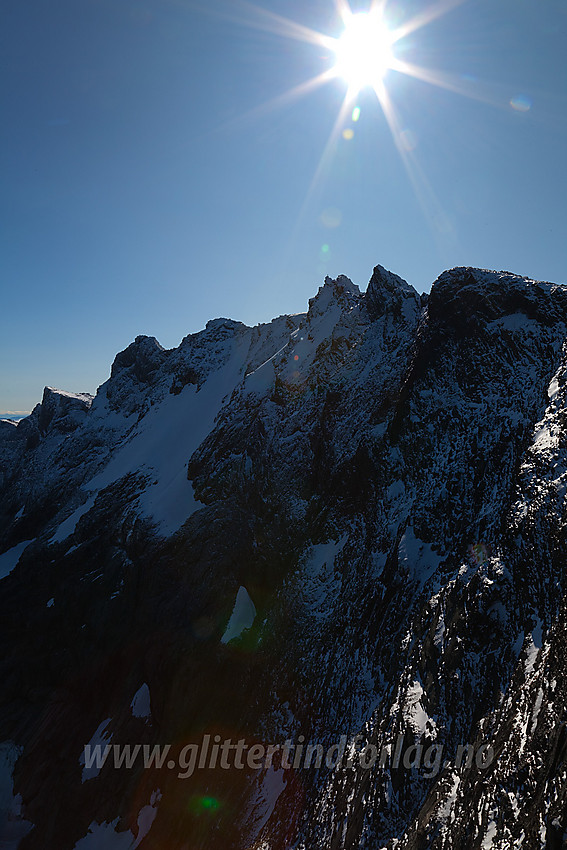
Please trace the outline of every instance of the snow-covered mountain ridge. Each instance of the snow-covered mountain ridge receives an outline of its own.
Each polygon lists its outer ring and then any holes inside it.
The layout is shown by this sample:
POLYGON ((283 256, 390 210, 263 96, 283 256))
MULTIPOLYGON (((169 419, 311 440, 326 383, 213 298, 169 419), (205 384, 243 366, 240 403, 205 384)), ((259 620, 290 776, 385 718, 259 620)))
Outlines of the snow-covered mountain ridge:
POLYGON ((364 294, 346 276, 326 280, 305 312, 251 328, 230 319, 217 319, 170 351, 142 335, 116 357, 109 378, 94 397, 46 388, 41 404, 19 424, 0 420, 0 626, 4 649, 0 690, 0 742, 5 742, 6 801, 0 807, 0 841, 13 848, 254 848, 258 850, 337 848, 551 848, 567 846, 565 531, 567 472, 567 287, 501 273, 461 267, 442 273, 426 297, 378 265, 364 294), (197 742, 204 734, 274 743, 300 737, 327 747, 358 734, 378 750, 397 741, 442 745, 450 762, 430 777, 415 768, 349 765, 327 770, 205 770, 183 780, 166 771, 105 767, 85 780, 80 758, 87 741, 158 744, 197 742), (452 767, 459 744, 490 744, 496 756, 488 768, 452 767))

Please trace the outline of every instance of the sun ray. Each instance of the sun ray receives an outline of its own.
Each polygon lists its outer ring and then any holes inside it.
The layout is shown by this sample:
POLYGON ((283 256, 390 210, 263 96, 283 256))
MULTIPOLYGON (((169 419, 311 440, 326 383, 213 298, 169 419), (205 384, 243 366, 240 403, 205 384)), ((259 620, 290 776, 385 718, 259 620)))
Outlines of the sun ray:
POLYGON ((440 88, 444 89, 476 101, 482 102, 495 107, 501 107, 507 103, 505 96, 506 89, 501 97, 480 89, 481 83, 477 80, 468 84, 462 78, 442 72, 416 65, 406 61, 394 59, 391 66, 394 70, 440 88))
POLYGON ((369 15, 377 15, 382 18, 384 18, 384 14, 387 3, 387 0, 372 0, 369 10, 369 15))
POLYGON ((345 27, 353 14, 351 8, 347 0, 335 0, 335 5, 337 9, 338 13, 342 20, 345 27))
POLYGON ((416 198, 431 229, 438 240, 446 242, 452 235, 452 228, 449 220, 438 198, 426 176, 415 158, 402 142, 402 135, 399 122, 391 99, 383 82, 381 82, 375 90, 395 144, 415 194, 416 198))
POLYGON ((233 0, 233 4, 236 8, 240 8, 244 14, 248 13, 250 20, 244 21, 236 15, 231 16, 236 20, 253 28, 272 33, 284 37, 317 45, 332 50, 335 39, 292 20, 260 7, 246 0, 233 0))
POLYGON ((334 146, 340 135, 345 120, 355 101, 357 93, 354 89, 349 88, 346 93, 338 113, 337 117, 330 134, 307 192, 306 196, 302 209, 306 206, 317 187, 325 169, 330 162, 332 153, 334 146))
POLYGON ((331 160, 335 145, 339 137, 346 118, 356 100, 357 92, 350 87, 346 93, 333 126, 321 155, 319 161, 299 212, 295 231, 299 230, 308 209, 325 171, 331 160))
POLYGON ((356 100, 357 92, 349 88, 346 93, 340 106, 339 111, 317 165, 296 218, 295 223, 286 241, 287 245, 285 250, 286 262, 290 260, 293 254, 295 245, 313 202, 314 197, 323 177, 325 171, 328 167, 332 158, 334 150, 346 118, 356 100))
POLYGON ((245 124, 254 119, 268 114, 279 108, 284 107, 296 101, 312 92, 331 81, 336 76, 333 68, 329 69, 314 77, 309 79, 287 90, 265 102, 248 110, 229 120, 217 128, 218 131, 240 126, 245 124))
POLYGON ((466 0, 441 0, 419 14, 410 19, 410 20, 393 31, 392 36, 393 41, 397 41, 427 25, 438 18, 443 16, 454 9, 468 1, 466 0))

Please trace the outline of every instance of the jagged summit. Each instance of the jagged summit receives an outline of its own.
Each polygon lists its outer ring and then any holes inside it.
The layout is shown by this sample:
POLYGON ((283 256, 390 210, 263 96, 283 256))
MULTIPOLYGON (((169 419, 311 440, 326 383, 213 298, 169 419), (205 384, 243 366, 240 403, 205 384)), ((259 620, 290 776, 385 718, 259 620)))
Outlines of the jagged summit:
POLYGON ((335 279, 328 276, 325 279, 324 285, 320 287, 315 297, 309 300, 308 321, 313 319, 317 315, 321 315, 329 309, 348 310, 357 305, 361 297, 360 288, 344 275, 340 275, 335 279))
POLYGON ((399 276, 386 270, 380 265, 376 265, 365 294, 365 302, 370 316, 374 320, 388 313, 398 313, 406 309, 411 310, 421 305, 421 298, 415 289, 399 276))
POLYGON ((372 277, 369 284, 368 289, 373 290, 378 290, 384 288, 390 291, 401 289, 409 293, 414 292, 414 288, 398 275, 386 269, 378 263, 374 268, 372 277))
POLYGON ((354 295, 360 295, 360 288, 355 284, 345 275, 340 274, 335 280, 329 276, 326 276, 324 281, 325 285, 344 290, 349 292, 354 295))

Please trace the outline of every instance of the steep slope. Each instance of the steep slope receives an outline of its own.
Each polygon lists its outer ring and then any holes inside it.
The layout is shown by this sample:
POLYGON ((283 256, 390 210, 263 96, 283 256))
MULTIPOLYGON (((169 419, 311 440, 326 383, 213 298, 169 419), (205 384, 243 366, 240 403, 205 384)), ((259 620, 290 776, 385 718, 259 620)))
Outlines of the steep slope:
POLYGON ((327 279, 304 313, 253 328, 220 318, 167 352, 152 338, 140 337, 116 357, 110 378, 93 398, 46 389, 42 403, 21 424, 1 423, 0 621, 3 645, 0 723, 6 766, 3 840, 24 848, 310 848, 555 848, 566 841, 565 533, 567 346, 567 288, 507 274, 460 267, 441 274, 427 298, 378 265, 364 294, 347 278, 327 279), (217 739, 276 745, 290 740, 292 769, 278 751, 271 767, 195 768, 180 779, 179 750, 217 739), (172 766, 85 767, 86 745, 171 745, 172 766), (317 769, 300 761, 308 744, 335 755, 317 769), (470 756, 458 767, 459 746, 471 744, 470 756))

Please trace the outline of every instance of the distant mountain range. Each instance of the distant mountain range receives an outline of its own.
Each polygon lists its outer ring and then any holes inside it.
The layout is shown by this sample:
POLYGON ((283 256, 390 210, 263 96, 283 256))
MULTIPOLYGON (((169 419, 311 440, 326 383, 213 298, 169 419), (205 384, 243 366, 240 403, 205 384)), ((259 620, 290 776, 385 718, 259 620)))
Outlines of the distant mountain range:
POLYGON ((468 267, 444 271, 426 296, 378 265, 364 294, 346 276, 326 280, 304 314, 285 315, 252 329, 231 319, 215 319, 170 351, 143 335, 116 356, 110 376, 94 397, 48 388, 28 418, 0 425, 0 847, 27 850, 355 850, 498 850, 567 847, 567 510, 567 287, 468 267), (166 751, 163 766, 142 759, 166 751), (88 761, 94 751, 106 754, 102 764, 88 761))

